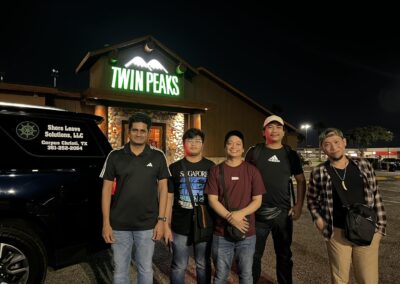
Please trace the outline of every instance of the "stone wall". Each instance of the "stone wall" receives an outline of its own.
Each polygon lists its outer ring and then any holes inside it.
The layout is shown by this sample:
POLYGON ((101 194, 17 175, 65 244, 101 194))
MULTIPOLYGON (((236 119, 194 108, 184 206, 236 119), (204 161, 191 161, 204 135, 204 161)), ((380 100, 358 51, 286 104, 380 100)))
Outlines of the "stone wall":
POLYGON ((115 107, 108 107, 108 139, 112 147, 116 148, 121 146, 122 125, 122 121, 129 120, 129 117, 134 113, 139 111, 147 114, 151 117, 153 123, 166 123, 166 155, 168 164, 180 159, 184 156, 184 152, 182 144, 182 138, 184 131, 184 113, 176 113, 161 111, 151 111, 142 109, 138 109, 115 107))

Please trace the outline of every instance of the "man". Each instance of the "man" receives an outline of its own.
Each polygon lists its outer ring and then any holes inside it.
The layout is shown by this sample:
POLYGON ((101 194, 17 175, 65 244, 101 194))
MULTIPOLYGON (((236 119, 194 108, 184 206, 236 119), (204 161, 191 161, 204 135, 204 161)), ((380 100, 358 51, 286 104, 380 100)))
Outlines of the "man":
POLYGON ((330 266, 332 283, 349 283, 350 266, 352 262, 357 283, 378 283, 378 253, 381 236, 385 234, 386 222, 386 215, 373 168, 366 159, 345 156, 346 141, 341 130, 334 128, 329 128, 322 132, 319 138, 321 150, 328 156, 328 160, 314 168, 310 174, 309 189, 307 196, 307 203, 317 229, 325 237, 330 266), (370 246, 357 246, 348 241, 344 235, 344 228, 346 212, 339 194, 344 194, 348 204, 361 203, 373 208, 377 216, 377 228, 370 246))
POLYGON ((183 136, 183 142, 185 154, 184 158, 170 165, 171 176, 169 186, 167 216, 171 216, 171 208, 172 210, 172 218, 168 218, 169 222, 166 225, 166 240, 171 243, 173 255, 170 275, 171 283, 185 283, 185 276, 191 247, 193 245, 196 264, 197 283, 202 284, 211 283, 211 241, 193 244, 193 216, 194 212, 186 181, 185 174, 188 178, 193 195, 195 204, 203 203, 208 203, 204 194, 204 189, 210 168, 215 165, 213 162, 203 157, 202 154, 205 136, 201 130, 195 128, 191 128, 186 131, 183 136), (185 165, 186 173, 182 167, 182 162, 185 165))
POLYGON ((244 149, 244 135, 239 131, 233 130, 226 133, 224 142, 227 159, 219 165, 211 169, 209 179, 206 186, 206 191, 210 205, 218 215, 215 222, 212 246, 212 252, 216 271, 214 282, 216 284, 227 283, 233 259, 235 256, 237 271, 241 284, 250 284, 253 282, 252 271, 252 264, 255 247, 255 223, 254 212, 260 207, 265 188, 260 174, 256 167, 242 160, 244 149), (244 239, 235 240, 228 234, 227 225, 229 223, 233 227, 237 229, 244 235, 244 239))
POLYGON ((152 259, 154 250, 154 241, 162 239, 166 219, 165 214, 167 200, 167 181, 170 175, 168 169, 165 156, 161 150, 151 147, 147 144, 151 121, 150 117, 142 113, 135 113, 129 120, 129 141, 124 147, 112 151, 109 155, 100 176, 103 178, 102 201, 103 223, 103 237, 106 242, 111 244, 114 263, 114 283, 131 283, 129 272, 133 243, 136 247, 135 256, 138 271, 137 283, 153 283, 152 259), (112 197, 113 180, 116 179, 116 191, 112 197))
POLYGON ((260 170, 266 189, 261 207, 256 213, 256 246, 253 265, 253 271, 254 283, 257 283, 261 274, 261 261, 268 236, 272 232, 273 239, 276 258, 276 271, 278 283, 292 283, 292 269, 293 265, 291 248, 293 228, 293 220, 299 219, 302 211, 306 188, 306 182, 301 164, 300 159, 296 152, 290 149, 287 145, 283 145, 282 142, 285 134, 284 129, 284 122, 282 118, 275 115, 271 115, 265 119, 263 126, 263 135, 265 139, 265 143, 250 148, 246 155, 246 160, 252 163, 260 170), (288 187, 293 183, 289 182, 292 175, 294 175, 297 185, 297 199, 293 207, 291 204, 291 193, 288 187))

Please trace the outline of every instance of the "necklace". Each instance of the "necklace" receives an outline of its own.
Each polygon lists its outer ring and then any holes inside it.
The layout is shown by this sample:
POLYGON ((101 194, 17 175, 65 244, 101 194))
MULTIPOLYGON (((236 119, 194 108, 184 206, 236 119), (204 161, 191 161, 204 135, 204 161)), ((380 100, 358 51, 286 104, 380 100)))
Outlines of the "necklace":
POLYGON ((343 179, 341 176, 340 176, 335 167, 331 165, 331 166, 336 174, 339 178, 341 181, 341 186, 342 184, 343 189, 347 191, 348 190, 345 184, 345 180, 347 169, 348 163, 347 163, 344 169, 343 179))

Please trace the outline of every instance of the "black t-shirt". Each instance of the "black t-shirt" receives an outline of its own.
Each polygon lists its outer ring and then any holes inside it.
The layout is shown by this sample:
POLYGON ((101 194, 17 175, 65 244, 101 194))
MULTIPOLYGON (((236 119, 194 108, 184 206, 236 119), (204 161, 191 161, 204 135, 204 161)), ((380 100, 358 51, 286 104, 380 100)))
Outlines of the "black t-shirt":
MULTIPOLYGON (((335 227, 344 229, 345 219, 347 211, 342 202, 339 196, 337 191, 340 190, 345 194, 346 199, 349 204, 360 203, 365 204, 364 189, 363 177, 360 171, 356 165, 351 162, 349 162, 346 170, 346 174, 344 182, 348 190, 344 190, 342 187, 338 189, 333 185, 333 226, 335 227)), ((335 173, 331 178, 336 180, 336 183, 341 184, 342 180, 335 173)), ((344 169, 339 169, 335 168, 342 179, 344 175, 344 169)))
MULTIPOLYGON (((256 159, 256 166, 261 173, 266 188, 266 192, 263 196, 262 206, 271 207, 278 207, 284 209, 288 209, 291 207, 290 200, 290 193, 288 185, 289 179, 292 175, 297 175, 303 173, 303 171, 300 160, 296 152, 292 150, 287 150, 283 147, 279 149, 271 149, 264 146, 261 150, 258 159, 256 159), (288 158, 290 154, 292 158, 288 158)), ((253 146, 246 155, 246 160, 252 160, 252 156, 255 148, 253 146)))
POLYGON ((144 151, 137 156, 131 152, 129 143, 122 148, 114 150, 108 156, 100 176, 105 180, 113 181, 116 180, 116 190, 112 200, 110 215, 110 219, 111 225, 114 230, 146 230, 153 229, 156 224, 159 211, 158 198, 158 180, 167 179, 170 175, 164 153, 160 150, 146 145, 144 151))
MULTIPOLYGON (((174 200, 172 212, 171 228, 176 233, 184 235, 189 235, 191 230, 193 209, 189 193, 186 186, 185 176, 184 175, 181 164, 181 160, 180 160, 170 165, 171 176, 169 180, 169 192, 174 194, 174 200)), ((213 161, 203 158, 202 160, 196 163, 192 163, 185 159, 183 159, 193 194, 195 203, 207 203, 207 199, 204 195, 204 189, 209 173, 210 168, 215 165, 213 161)))

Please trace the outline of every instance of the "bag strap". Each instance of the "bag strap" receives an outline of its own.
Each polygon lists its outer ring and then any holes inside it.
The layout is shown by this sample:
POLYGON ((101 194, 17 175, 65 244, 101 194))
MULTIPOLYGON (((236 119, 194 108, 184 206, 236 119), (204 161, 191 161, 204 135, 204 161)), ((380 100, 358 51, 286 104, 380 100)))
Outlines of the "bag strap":
POLYGON ((224 176, 224 163, 223 161, 220 165, 219 163, 219 177, 221 186, 223 190, 224 196, 224 200, 225 206, 228 211, 231 211, 229 207, 229 201, 226 188, 224 176))
MULTIPOLYGON (((187 175, 187 172, 186 167, 184 162, 184 158, 179 162, 181 163, 181 167, 183 171, 185 179, 187 190, 188 190, 192 205, 193 209, 195 208, 195 203, 193 193, 191 187, 191 185, 189 179, 187 175)), ((194 210, 194 214, 196 214, 196 210, 194 210)))
POLYGON ((325 167, 327 170, 331 178, 333 185, 341 200, 344 207, 348 208, 349 206, 349 204, 346 197, 343 192, 342 187, 338 179, 334 178, 335 174, 335 173, 332 166, 328 161, 325 162, 325 167))
POLYGON ((291 152, 293 151, 289 145, 285 144, 283 144, 283 146, 286 152, 289 162, 291 173, 291 175, 289 179, 289 187, 290 195, 292 200, 293 206, 296 204, 296 200, 294 191, 294 187, 292 179, 294 163, 295 163, 295 159, 293 157, 294 154, 291 152))

